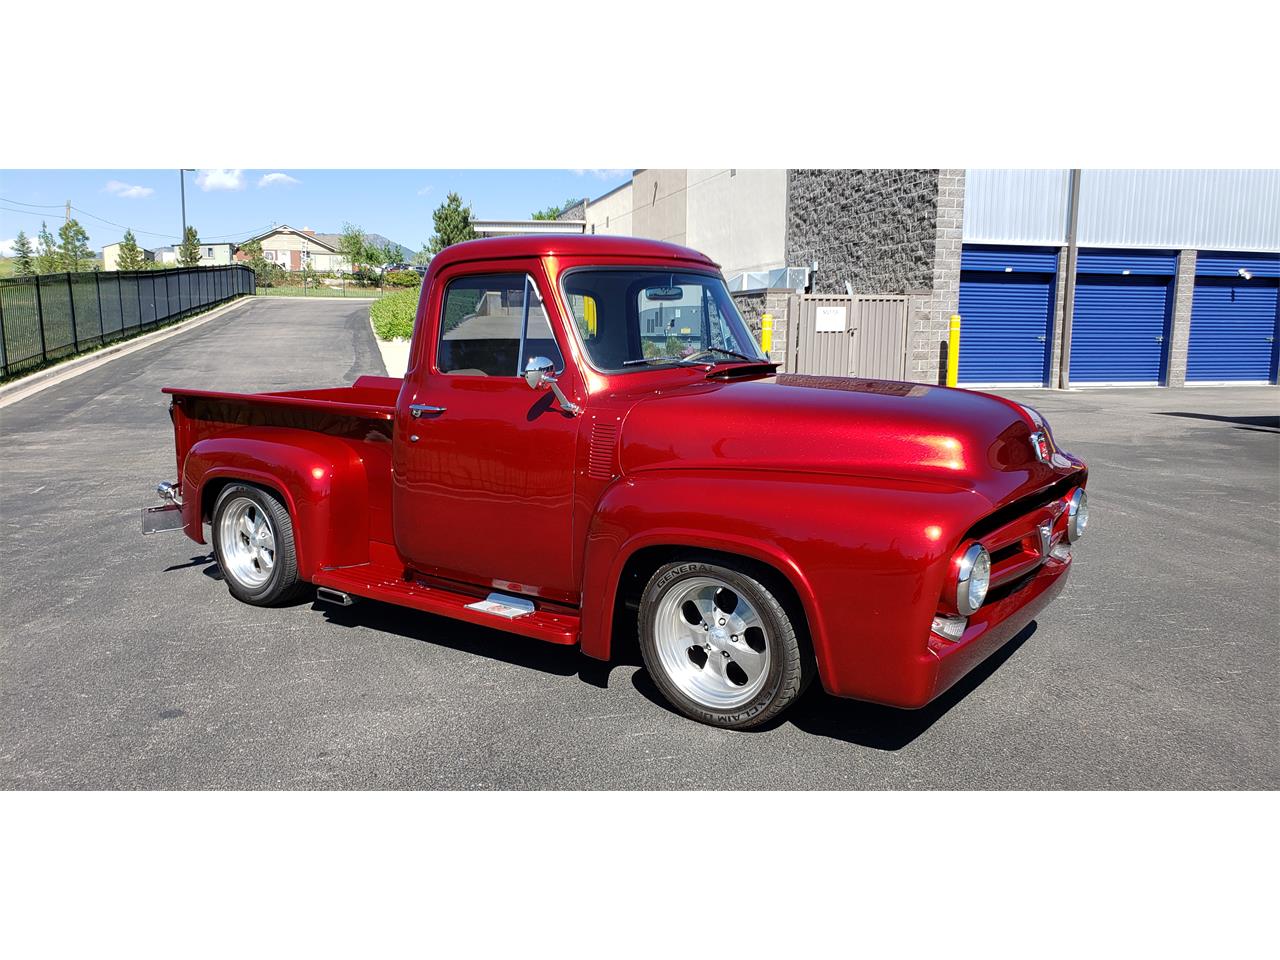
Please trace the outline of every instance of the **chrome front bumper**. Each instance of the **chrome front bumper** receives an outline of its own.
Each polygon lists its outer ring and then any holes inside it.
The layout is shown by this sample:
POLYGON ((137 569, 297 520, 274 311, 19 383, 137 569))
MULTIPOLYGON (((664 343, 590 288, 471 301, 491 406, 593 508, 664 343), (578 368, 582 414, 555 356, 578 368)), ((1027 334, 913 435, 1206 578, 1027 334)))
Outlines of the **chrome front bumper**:
POLYGON ((156 492, 165 503, 159 506, 141 508, 141 534, 146 535, 164 531, 182 529, 183 525, 182 506, 179 487, 176 483, 162 482, 156 486, 156 492))

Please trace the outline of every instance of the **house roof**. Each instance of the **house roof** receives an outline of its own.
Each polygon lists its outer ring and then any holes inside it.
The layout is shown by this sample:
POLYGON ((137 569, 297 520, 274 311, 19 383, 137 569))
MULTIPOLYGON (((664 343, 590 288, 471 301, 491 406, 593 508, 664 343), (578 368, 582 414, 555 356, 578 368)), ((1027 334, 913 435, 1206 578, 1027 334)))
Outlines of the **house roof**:
POLYGON ((276 234, 293 234, 318 244, 331 252, 338 252, 335 244, 326 238, 333 238, 339 235, 308 233, 285 224, 281 224, 269 230, 244 240, 241 245, 256 241, 259 241, 276 234))

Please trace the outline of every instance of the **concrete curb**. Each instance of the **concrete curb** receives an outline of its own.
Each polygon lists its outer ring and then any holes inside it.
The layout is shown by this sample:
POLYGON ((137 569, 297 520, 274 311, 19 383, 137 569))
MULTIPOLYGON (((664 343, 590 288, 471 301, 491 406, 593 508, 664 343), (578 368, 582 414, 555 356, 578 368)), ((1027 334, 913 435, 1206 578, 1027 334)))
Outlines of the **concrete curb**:
POLYGON ((379 338, 373 327, 372 318, 370 318, 370 327, 373 332, 374 341, 378 349, 389 377, 403 378, 406 372, 410 345, 410 340, 401 340, 385 341, 379 338))
POLYGON ((0 387, 0 409, 27 398, 53 386, 95 369, 117 358, 131 354, 195 328, 220 317, 257 298, 252 296, 244 296, 231 303, 186 321, 100 349, 90 354, 72 359, 0 387))

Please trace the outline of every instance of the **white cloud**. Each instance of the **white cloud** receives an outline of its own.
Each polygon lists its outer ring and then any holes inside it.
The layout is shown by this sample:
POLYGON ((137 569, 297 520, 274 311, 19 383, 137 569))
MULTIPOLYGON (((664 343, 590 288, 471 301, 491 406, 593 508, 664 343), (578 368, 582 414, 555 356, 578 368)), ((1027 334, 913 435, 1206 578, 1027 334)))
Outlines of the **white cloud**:
POLYGON ((290 186, 299 184, 301 182, 293 177, 281 172, 274 172, 267 174, 260 178, 257 184, 258 188, 263 188, 277 184, 290 186))
POLYGON ((196 183, 203 191, 224 190, 240 190, 244 188, 244 182, 243 171, 239 169, 203 169, 198 172, 196 183))
POLYGON ((574 169, 571 172, 578 176, 590 175, 602 180, 608 180, 627 175, 632 172, 628 169, 601 169, 574 169))
POLYGON ((16 243, 16 238, 10 239, 0 240, 0 257, 11 257, 15 255, 14 247, 16 243))
POLYGON ((425 196, 429 194, 432 190, 432 186, 428 185, 421 188, 417 191, 417 196, 425 196))
POLYGON ((138 199, 150 197, 154 192, 153 188, 130 184, 116 180, 109 180, 104 188, 105 191, 119 197, 129 199, 138 199))

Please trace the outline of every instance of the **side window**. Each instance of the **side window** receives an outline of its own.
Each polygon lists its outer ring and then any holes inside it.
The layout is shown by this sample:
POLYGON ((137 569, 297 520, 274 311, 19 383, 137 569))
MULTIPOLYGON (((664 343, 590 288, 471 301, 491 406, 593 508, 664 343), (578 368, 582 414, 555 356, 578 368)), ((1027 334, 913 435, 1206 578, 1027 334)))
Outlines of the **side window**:
POLYGON ((444 296, 436 364, 442 373, 458 375, 514 377, 532 356, 547 356, 555 362, 558 370, 564 366, 542 303, 530 279, 525 274, 493 274, 459 278, 449 283, 444 296))

